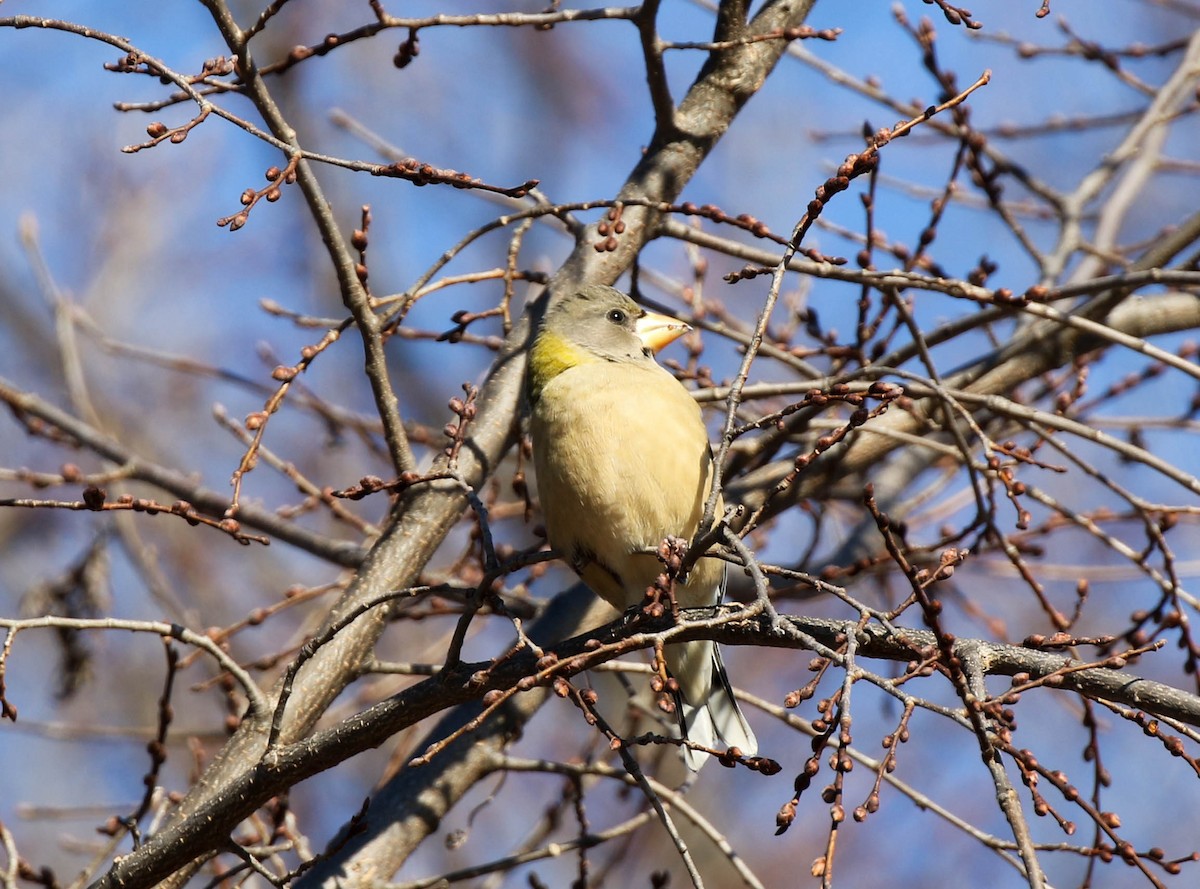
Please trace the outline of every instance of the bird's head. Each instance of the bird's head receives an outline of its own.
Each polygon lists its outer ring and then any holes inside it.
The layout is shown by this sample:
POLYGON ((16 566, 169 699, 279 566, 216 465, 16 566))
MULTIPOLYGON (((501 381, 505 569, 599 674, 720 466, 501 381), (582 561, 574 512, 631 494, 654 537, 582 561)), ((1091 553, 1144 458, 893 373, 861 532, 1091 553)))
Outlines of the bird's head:
POLYGON ((559 300, 547 313, 531 350, 529 375, 531 398, 535 400, 542 387, 561 372, 579 364, 598 361, 637 362, 653 361, 654 354, 691 329, 689 325, 671 316, 648 312, 625 294, 609 286, 592 284, 584 286, 559 300))

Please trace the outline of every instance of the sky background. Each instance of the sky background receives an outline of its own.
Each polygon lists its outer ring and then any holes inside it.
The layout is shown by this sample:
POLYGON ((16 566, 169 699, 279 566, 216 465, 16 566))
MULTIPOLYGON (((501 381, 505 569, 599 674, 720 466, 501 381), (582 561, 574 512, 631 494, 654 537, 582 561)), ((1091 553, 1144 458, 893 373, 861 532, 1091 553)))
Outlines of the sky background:
MULTIPOLYGON (((260 310, 269 299, 293 312, 340 319, 344 313, 326 259, 295 188, 255 210, 236 234, 215 225, 280 157, 226 121, 210 118, 182 143, 126 154, 153 120, 176 126, 194 114, 186 103, 151 114, 117 112, 112 104, 160 99, 166 89, 153 78, 104 71, 121 53, 73 34, 4 27, 0 43, 0 378, 68 405, 46 286, 37 267, 112 340, 192 359, 267 386, 271 368, 320 336, 260 310)), ((404 33, 394 31, 301 65, 272 86, 308 149, 375 162, 372 147, 336 123, 338 111, 417 159, 504 186, 535 178, 553 202, 605 199, 615 194, 653 132, 636 32, 626 21, 558 25, 552 30, 426 29, 417 60, 401 71, 390 62, 404 33)), ((163 657, 154 639, 97 638, 99 683, 72 700, 55 701, 53 640, 30 632, 14 647, 8 680, 22 720, 0 731, 0 818, 20 833, 25 857, 72 870, 101 815, 89 810, 56 823, 34 818, 25 803, 128 809, 147 764, 140 741, 78 735, 78 728, 153 724, 152 697, 123 696, 120 683, 160 683, 163 657)), ((1057 55, 1022 61, 1011 43, 1062 46, 1061 17, 1082 35, 1112 46, 1186 38, 1198 20, 1163 6, 1119 0, 1055 0, 1050 18, 1034 18, 1039 3, 992 0, 971 5, 989 41, 938 20, 937 53, 964 86, 990 68, 994 81, 970 99, 972 121, 983 130, 1139 110, 1146 97, 1093 64, 1057 55)), ((834 83, 804 61, 788 57, 746 109, 680 198, 756 216, 780 234, 790 231, 817 187, 860 142, 861 128, 893 125, 898 115, 834 83)), ((245 385, 131 363, 87 340, 81 353, 103 424, 132 431, 133 446, 224 491, 243 447, 211 419, 215 404, 237 419, 261 406, 264 394, 245 385)), ((348 233, 371 205, 371 283, 377 295, 402 292, 466 232, 504 211, 482 193, 426 187, 326 167, 319 174, 338 221, 348 233)), ((289 583, 315 585, 337 579, 331 566, 282 545, 244 549, 221 539, 202 549, 160 519, 141 523, 200 626, 226 624, 277 598, 289 583)), ((809 816, 782 839, 771 837, 774 810, 788 798, 787 783, 709 767, 693 801, 711 811, 758 872, 777 881, 818 855, 828 827, 824 806, 806 799, 809 816)), ((819 0, 808 24, 844 30, 837 41, 797 44, 819 60, 925 107, 939 94, 887 3, 819 0)), ((225 49, 200 3, 6 1, 0 16, 45 15, 120 35, 177 70, 192 72, 225 49)), ((893 886, 957 885, 983 852, 896 796, 870 825, 842 831, 842 864, 854 875, 857 848, 888 863, 893 886), (937 861, 910 852, 915 846, 946 853, 937 861)), ((90 516, 9 511, 0 513, 0 611, 14 614, 24 593, 85 550, 97 527, 90 516)), ((989 830, 1006 833, 968 737, 920 717, 898 773, 989 830)), ((479 381, 492 356, 487 350, 411 341, 393 352, 396 386, 407 416, 439 428, 462 381, 479 381)), ((929 193, 891 186, 900 180, 940 188, 954 151, 919 132, 884 149, 877 226, 895 240, 913 244, 928 216, 929 193)), ((931 252, 951 276, 964 276, 984 253, 1000 267, 991 283, 1021 292, 1036 281, 1034 266, 992 215, 955 203, 948 211, 931 252)), ((380 464, 362 442, 333 440, 312 416, 298 411, 275 418, 267 443, 332 485, 348 486, 380 464)), ((1056 188, 1071 190, 1125 132, 1120 126, 997 141, 1010 157, 1056 188)), ((268 26, 255 53, 260 63, 370 20, 367 4, 295 0, 268 26)), ((1187 854, 1195 845, 1194 824, 1167 816, 1133 769, 1119 771, 1114 791, 1134 841, 1187 854)), ((358 807, 389 751, 377 751, 300 787, 295 800, 319 800, 327 816, 309 825, 319 845, 358 807)), ((1163 173, 1129 216, 1123 242, 1153 237, 1162 223, 1193 212, 1200 196, 1193 173, 1163 173)), ((303 381, 317 393, 365 416, 373 410, 356 339, 348 336, 303 381)), ((419 302, 409 321, 414 329, 448 330, 455 311, 493 305, 496 290, 454 288, 419 302)), ((0 418, 0 465, 54 471, 69 455, 30 438, 6 414, 0 418)), ((1196 803, 1196 776, 1114 720, 1111 749, 1141 751, 1157 780, 1196 803)), ((713 257, 705 296, 723 299, 734 317, 751 323, 767 287, 766 277, 728 289, 719 278, 741 264, 713 257)), ((150 619, 163 615, 119 552, 112 563, 112 614, 150 619)), ((843 285, 812 282, 805 298, 828 328, 852 330, 857 291, 843 285)), ((704 40, 711 34, 711 13, 695 3, 663 3, 662 32, 667 39, 704 40)), ((1136 415, 1190 399, 1193 388, 1175 374, 1110 407, 1136 415)), ((532 230, 520 264, 550 273, 571 249, 562 231, 546 224, 532 230)), ((1028 606, 1012 576, 996 575, 991 614, 1019 638, 1028 606)), ((691 259, 678 244, 652 244, 644 260, 669 282, 692 284, 691 259)), ((1022 722, 1026 746, 1054 744, 1075 703, 1047 700, 1045 724, 1022 722)), ((784 653, 736 651, 727 656, 734 679, 791 669, 784 653)), ((508 240, 502 234, 481 240, 447 270, 451 273, 502 266, 508 240)), ((248 497, 272 506, 297 499, 290 481, 262 470, 248 481, 248 497)), ((864 743, 885 733, 899 715, 865 691, 858 706, 864 743)), ((561 711, 540 713, 524 749, 535 752, 551 733, 586 734, 561 711)), ((1095 595, 1112 601, 1097 614, 1124 613, 1143 588, 1116 573, 1095 595)), ((424 849, 404 873, 411 878, 481 854, 470 843, 459 853, 424 849)), ((759 733, 790 775, 808 754, 790 734, 759 733)), ((1158 453, 1196 470, 1193 438, 1151 434, 1158 453)), ((698 53, 671 52, 668 71, 677 100, 695 75, 698 53)), ((915 312, 924 326, 965 311, 950 300, 921 294, 915 312)), ((851 194, 829 206, 827 220, 861 232, 862 206, 851 194)), ((1125 62, 1146 83, 1159 84, 1177 62, 1175 56, 1125 62)), ((1195 122, 1174 128, 1165 154, 1195 162, 1195 122)), ((499 847, 525 823, 492 812, 478 829, 499 847)), ((214 724, 215 702, 197 694, 177 733, 214 724)), ((298 627, 283 623, 258 630, 246 650, 283 646, 298 627)), ((1130 474, 1148 499, 1177 503, 1181 495, 1160 478, 1130 474)), ((1093 368, 1094 390, 1143 365, 1113 360, 1093 368)), ((392 13, 478 12, 478 4, 405 3, 392 13)), ((819 228, 809 245, 852 258, 857 247, 819 228)), ((984 854, 991 886, 1021 886, 1016 874, 984 854)), ((727 374, 736 350, 714 340, 703 359, 727 374)), ((939 352, 943 370, 975 356, 979 342, 939 352)), ((1030 236, 1048 251, 1056 226, 1027 218, 1030 236)), ((1078 881, 1083 864, 1052 858, 1055 880, 1078 881)), ((1102 868, 1095 886, 1128 886, 1126 869, 1102 868)), ((776 557, 808 531, 798 522, 774 540, 776 557)), ((1099 558, 1091 541, 1075 540, 1067 563, 1099 558)), ((978 634, 990 623, 964 608, 960 629, 978 634)), ((178 788, 188 769, 181 745, 170 772, 178 788)), ((916 1, 900 4, 913 21, 937 10, 916 1)), ((1084 778, 1079 735, 1065 760, 1084 778)), ((650 296, 679 307, 671 289, 646 288, 650 296)), ((229 110, 251 116, 249 102, 230 96, 229 110)), ((0 481, 0 497, 25 494, 24 487, 0 481)), ((506 631, 475 639, 479 656, 506 631)), ((471 799, 446 828, 463 827, 471 799)), ((1075 577, 1066 571, 1055 594, 1072 589, 1075 577)), ((514 3, 493 8, 534 11, 543 5, 514 3)), ((404 652, 409 660, 436 659, 437 652, 404 652)), ((241 4, 238 21, 251 22, 255 8, 241 4)))

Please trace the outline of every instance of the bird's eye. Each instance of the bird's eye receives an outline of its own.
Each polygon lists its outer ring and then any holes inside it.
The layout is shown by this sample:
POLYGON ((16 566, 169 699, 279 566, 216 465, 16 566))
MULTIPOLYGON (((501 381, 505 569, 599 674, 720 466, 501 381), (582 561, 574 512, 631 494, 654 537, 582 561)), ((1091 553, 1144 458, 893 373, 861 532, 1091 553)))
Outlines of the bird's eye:
POLYGON ((623 324, 626 320, 627 317, 625 312, 619 309, 614 309, 607 312, 606 319, 615 324, 623 324))

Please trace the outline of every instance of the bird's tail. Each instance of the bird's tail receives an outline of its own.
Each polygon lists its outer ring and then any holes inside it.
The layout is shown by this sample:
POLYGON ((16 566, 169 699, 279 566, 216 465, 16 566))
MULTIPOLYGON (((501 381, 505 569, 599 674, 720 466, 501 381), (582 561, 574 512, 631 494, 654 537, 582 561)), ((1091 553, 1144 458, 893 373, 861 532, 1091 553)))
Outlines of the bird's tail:
MULTIPOLYGON (((676 703, 682 737, 705 746, 719 749, 718 740, 726 747, 738 747, 743 755, 750 756, 757 754, 757 740, 738 705, 716 644, 708 640, 666 646, 664 653, 668 669, 681 688, 676 703)), ((685 762, 695 772, 706 762, 709 756, 685 746, 683 750, 685 762)))

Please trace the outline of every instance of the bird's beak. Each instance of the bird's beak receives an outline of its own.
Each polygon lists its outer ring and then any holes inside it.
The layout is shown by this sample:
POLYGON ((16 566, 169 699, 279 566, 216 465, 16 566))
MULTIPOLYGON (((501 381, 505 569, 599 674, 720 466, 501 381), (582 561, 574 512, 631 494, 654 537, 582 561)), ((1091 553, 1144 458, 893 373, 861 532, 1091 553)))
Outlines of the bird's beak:
POLYGON ((646 313, 635 322, 635 332, 646 348, 656 353, 675 340, 687 333, 692 329, 689 325, 673 317, 654 313, 646 313))

